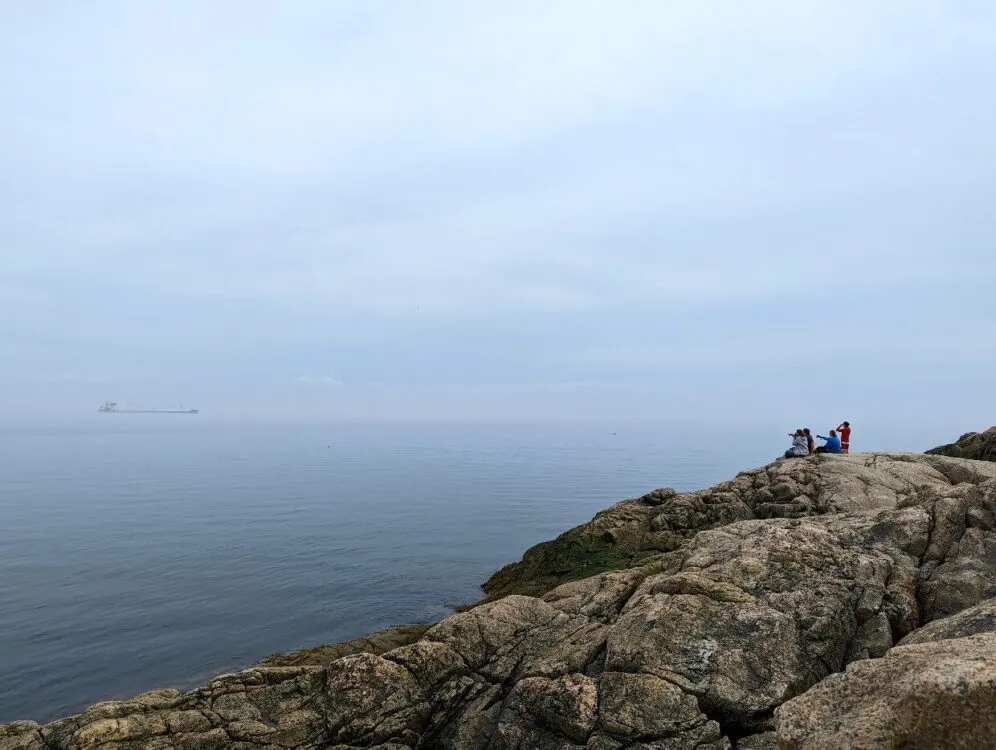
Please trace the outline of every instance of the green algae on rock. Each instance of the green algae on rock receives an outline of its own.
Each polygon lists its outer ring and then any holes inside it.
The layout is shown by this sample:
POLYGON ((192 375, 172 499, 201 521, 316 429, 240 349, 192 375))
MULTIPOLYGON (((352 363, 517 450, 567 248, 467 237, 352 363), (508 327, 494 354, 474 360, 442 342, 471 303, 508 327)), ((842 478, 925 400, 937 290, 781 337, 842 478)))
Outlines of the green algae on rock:
POLYGON ((361 653, 367 653, 378 655, 419 640, 432 625, 427 624, 389 627, 360 638, 345 642, 320 645, 272 655, 262 662, 262 666, 273 667, 300 666, 322 666, 340 657, 361 653))

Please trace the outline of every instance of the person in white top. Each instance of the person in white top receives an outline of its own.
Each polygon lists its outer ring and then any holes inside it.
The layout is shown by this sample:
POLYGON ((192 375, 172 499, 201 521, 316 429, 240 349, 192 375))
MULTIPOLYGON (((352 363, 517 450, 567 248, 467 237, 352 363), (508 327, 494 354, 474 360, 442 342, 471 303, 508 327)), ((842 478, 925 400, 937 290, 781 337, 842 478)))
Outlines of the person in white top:
POLYGON ((784 456, 786 458, 809 456, 809 447, 807 437, 802 429, 798 429, 793 433, 788 433, 793 439, 792 447, 785 451, 784 456))

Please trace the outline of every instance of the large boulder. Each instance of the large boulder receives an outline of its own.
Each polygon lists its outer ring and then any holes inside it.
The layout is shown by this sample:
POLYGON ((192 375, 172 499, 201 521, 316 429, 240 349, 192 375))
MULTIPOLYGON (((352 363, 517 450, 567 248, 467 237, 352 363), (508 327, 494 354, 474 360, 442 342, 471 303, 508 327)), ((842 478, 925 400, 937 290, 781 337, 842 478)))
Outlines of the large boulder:
POLYGON ((776 711, 776 734, 781 750, 875 750, 901 747, 910 750, 977 750, 994 747, 996 735, 996 633, 985 633, 967 637, 901 646, 891 650, 884 658, 854 663, 845 672, 832 675, 801 696, 787 702, 776 711))

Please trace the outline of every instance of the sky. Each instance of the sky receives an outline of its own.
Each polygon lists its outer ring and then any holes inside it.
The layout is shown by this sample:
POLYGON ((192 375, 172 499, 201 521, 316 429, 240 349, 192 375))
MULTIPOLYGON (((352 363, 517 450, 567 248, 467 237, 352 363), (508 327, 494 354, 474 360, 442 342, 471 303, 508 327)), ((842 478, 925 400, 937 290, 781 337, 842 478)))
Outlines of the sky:
POLYGON ((996 137, 996 4, 967 1, 735 0, 358 3, 171 0, 62 2, 6 3, 0 33, 0 405, 5 414, 92 414, 105 399, 142 407, 194 406, 212 415, 363 420, 692 421, 736 425, 758 422, 944 425, 959 432, 996 424, 996 137))

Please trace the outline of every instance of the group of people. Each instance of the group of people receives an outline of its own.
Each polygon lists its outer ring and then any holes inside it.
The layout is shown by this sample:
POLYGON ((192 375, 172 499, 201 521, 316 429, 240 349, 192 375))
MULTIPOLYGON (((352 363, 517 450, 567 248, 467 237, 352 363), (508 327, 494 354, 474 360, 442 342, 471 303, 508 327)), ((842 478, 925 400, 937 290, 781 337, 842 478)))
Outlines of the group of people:
POLYGON ((801 428, 788 435, 793 439, 792 445, 784 454, 785 458, 802 457, 815 454, 830 453, 848 453, 851 431, 849 422, 845 421, 835 429, 831 429, 828 436, 817 435, 816 438, 825 441, 824 445, 817 447, 812 434, 809 428, 801 428))

